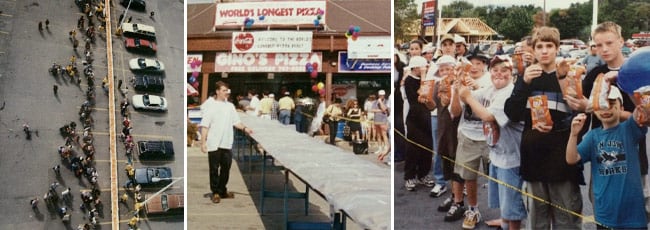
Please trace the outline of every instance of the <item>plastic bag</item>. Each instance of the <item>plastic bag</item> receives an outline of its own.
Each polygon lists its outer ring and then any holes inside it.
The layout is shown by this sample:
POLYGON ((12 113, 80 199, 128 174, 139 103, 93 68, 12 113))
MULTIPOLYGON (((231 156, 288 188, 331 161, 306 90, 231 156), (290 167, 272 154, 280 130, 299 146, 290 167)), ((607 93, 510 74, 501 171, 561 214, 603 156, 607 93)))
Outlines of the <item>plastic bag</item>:
POLYGON ((601 110, 605 110, 609 109, 609 105, 607 97, 609 93, 610 84, 605 78, 603 73, 599 74, 594 83, 594 86, 592 90, 591 95, 589 99, 589 102, 592 107, 594 111, 601 110))
POLYGON ((548 106, 548 99, 546 95, 539 95, 535 96, 532 96, 528 98, 530 106, 531 112, 532 126, 535 127, 539 124, 547 126, 552 126, 553 124, 552 118, 549 111, 548 106))

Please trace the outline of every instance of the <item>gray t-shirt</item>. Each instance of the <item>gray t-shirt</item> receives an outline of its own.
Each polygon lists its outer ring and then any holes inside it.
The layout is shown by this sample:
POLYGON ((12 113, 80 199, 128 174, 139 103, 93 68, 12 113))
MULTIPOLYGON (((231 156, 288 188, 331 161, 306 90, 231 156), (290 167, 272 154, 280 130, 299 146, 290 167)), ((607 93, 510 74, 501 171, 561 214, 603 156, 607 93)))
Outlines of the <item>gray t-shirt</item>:
POLYGON ((605 64, 605 62, 597 55, 587 55, 583 60, 583 64, 587 65, 586 66, 586 70, 585 75, 591 71, 594 68, 601 65, 605 64))
POLYGON ((504 111, 505 102, 510 96, 514 87, 512 83, 503 88, 497 89, 493 86, 482 89, 482 93, 478 94, 484 101, 489 102, 486 108, 495 118, 496 122, 484 122, 483 127, 489 149, 489 156, 491 163, 500 168, 506 169, 520 166, 520 144, 522 133, 524 126, 523 122, 513 122, 509 120, 504 111))

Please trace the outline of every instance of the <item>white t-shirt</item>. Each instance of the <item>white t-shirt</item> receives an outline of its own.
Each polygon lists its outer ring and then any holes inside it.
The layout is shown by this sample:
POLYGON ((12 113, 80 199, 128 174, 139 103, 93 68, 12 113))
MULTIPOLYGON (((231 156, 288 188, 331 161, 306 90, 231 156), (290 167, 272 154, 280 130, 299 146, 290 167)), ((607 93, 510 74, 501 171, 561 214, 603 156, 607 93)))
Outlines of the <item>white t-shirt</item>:
POLYGON ((250 107, 254 109, 252 110, 247 110, 247 114, 254 116, 258 116, 259 106, 260 101, 257 96, 253 96, 250 101, 249 106, 250 107))
POLYGON ((514 87, 512 83, 503 88, 497 89, 493 86, 481 89, 480 101, 487 101, 486 109, 495 117, 496 122, 485 122, 483 127, 489 149, 489 156, 491 163, 500 168, 507 169, 520 166, 520 144, 522 133, 525 125, 521 122, 513 122, 509 120, 504 111, 505 102, 510 96, 514 87))
MULTIPOLYGON (((467 105, 465 105, 461 100, 460 104, 462 109, 458 131, 460 132, 468 138, 472 140, 479 141, 485 141, 485 136, 483 133, 483 121, 472 113, 471 108, 467 105)), ((484 92, 487 87, 493 87, 491 82, 490 75, 487 73, 480 78, 476 79, 476 83, 479 85, 479 89, 471 91, 473 97, 479 99, 479 103, 480 103, 485 107, 489 106, 489 101, 482 100, 480 99, 484 92)), ((453 95, 451 100, 457 100, 457 96, 453 95)), ((449 110, 451 111, 451 106, 449 106, 449 110)))
POLYGON ((215 151, 220 148, 227 149, 231 149, 234 141, 234 136, 233 125, 240 123, 239 117, 232 103, 213 99, 211 100, 206 100, 201 106, 202 118, 200 126, 208 128, 207 139, 206 143, 208 151, 215 151))

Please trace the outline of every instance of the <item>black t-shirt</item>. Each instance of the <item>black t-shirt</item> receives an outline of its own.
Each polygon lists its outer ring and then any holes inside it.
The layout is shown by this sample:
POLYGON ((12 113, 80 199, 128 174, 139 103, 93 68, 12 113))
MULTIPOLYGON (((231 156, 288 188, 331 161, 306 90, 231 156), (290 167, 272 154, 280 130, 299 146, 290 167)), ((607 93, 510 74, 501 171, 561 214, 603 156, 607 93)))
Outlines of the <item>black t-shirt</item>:
MULTIPOLYGON (((582 82, 583 94, 587 99, 590 95, 593 88, 594 83, 599 74, 605 74, 611 71, 616 71, 619 69, 611 69, 605 64, 596 67, 589 72, 586 76, 582 82)), ((644 137, 639 143, 639 157, 641 165, 641 175, 648 175, 648 162, 646 145, 644 137)), ((623 106, 625 111, 632 112, 635 108, 634 102, 633 102, 631 97, 628 94, 622 93, 623 99, 623 106)), ((589 114, 585 123, 587 124, 591 124, 591 128, 597 128, 603 126, 600 120, 596 118, 593 114, 589 114)), ((588 130, 589 128, 586 124, 581 131, 580 136, 583 136, 588 130)), ((616 87, 620 89, 617 85, 613 85, 616 87)))

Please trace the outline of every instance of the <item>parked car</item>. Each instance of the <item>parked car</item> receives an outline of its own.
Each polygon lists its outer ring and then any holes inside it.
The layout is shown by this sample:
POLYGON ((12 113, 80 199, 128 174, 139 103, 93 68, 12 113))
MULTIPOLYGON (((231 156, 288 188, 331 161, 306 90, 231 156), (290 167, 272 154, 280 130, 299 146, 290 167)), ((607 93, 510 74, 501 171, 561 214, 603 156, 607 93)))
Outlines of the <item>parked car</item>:
POLYGON ((157 48, 156 43, 145 39, 135 38, 126 38, 125 41, 125 46, 127 50, 130 50, 138 52, 149 53, 155 53, 157 52, 157 48))
POLYGON ((162 77, 158 76, 142 75, 135 75, 134 77, 133 86, 136 91, 157 92, 161 92, 165 89, 164 83, 162 77))
POLYGON ((145 194, 145 200, 150 200, 145 204, 144 209, 147 214, 161 214, 173 212, 183 212, 184 204, 184 194, 181 193, 177 194, 170 194, 162 193, 155 196, 151 196, 154 194, 145 194))
POLYGON ((584 49, 572 49, 568 52, 571 57, 572 58, 581 59, 589 55, 588 50, 584 49))
POLYGON ((144 58, 134 58, 129 61, 129 67, 132 71, 151 72, 162 72, 166 69, 165 68, 164 64, 160 61, 156 59, 144 58))
POLYGON ((163 97, 153 95, 143 94, 137 94, 132 97, 132 106, 137 110, 142 110, 163 111, 167 111, 167 102, 165 98, 163 97))
POLYGON ((150 159, 171 158, 174 156, 174 152, 173 143, 170 141, 138 141, 137 144, 139 152, 139 158, 150 159))
POLYGON ((130 9, 134 9, 144 11, 146 7, 146 4, 144 0, 122 0, 119 2, 125 7, 127 7, 130 1, 131 1, 131 5, 129 7, 130 9))
POLYGON ((143 186, 149 185, 166 184, 170 183, 172 180, 172 173, 170 167, 147 167, 145 168, 139 168, 135 169, 135 182, 143 186))
POLYGON ((574 48, 579 49, 586 49, 587 47, 587 45, 582 41, 578 39, 562 39, 564 40, 560 40, 560 50, 569 51, 569 50, 574 48))

